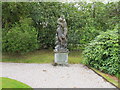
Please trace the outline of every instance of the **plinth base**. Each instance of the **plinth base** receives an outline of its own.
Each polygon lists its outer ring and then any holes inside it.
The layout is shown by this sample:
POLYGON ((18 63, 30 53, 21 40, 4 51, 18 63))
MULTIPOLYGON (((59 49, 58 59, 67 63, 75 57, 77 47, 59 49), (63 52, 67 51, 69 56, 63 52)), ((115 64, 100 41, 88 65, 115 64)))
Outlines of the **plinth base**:
POLYGON ((54 63, 55 63, 59 65, 67 65, 68 63, 68 52, 62 52, 64 53, 60 52, 56 52, 54 58, 54 63))

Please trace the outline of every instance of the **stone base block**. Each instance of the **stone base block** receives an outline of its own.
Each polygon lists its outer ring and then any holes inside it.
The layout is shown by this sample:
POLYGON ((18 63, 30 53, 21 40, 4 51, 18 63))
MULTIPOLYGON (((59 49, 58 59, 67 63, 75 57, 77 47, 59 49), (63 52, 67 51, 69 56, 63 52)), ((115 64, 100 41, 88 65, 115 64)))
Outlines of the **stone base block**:
POLYGON ((54 63, 60 64, 63 65, 67 65, 68 63, 68 53, 64 53, 66 52, 62 53, 56 52, 58 53, 55 53, 54 59, 54 63))

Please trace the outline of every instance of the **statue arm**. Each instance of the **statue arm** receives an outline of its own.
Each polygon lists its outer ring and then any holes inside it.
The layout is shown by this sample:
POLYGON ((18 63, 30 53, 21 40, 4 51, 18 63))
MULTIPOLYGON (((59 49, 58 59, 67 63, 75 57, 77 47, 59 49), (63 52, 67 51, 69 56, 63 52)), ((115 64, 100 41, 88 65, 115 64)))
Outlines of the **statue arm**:
POLYGON ((64 30, 64 35, 66 36, 68 31, 67 27, 65 27, 64 30))
POLYGON ((59 19, 58 18, 57 23, 63 27, 63 23, 59 21, 61 20, 59 19))
POLYGON ((64 18, 64 34, 66 37, 68 30, 66 20, 64 18))

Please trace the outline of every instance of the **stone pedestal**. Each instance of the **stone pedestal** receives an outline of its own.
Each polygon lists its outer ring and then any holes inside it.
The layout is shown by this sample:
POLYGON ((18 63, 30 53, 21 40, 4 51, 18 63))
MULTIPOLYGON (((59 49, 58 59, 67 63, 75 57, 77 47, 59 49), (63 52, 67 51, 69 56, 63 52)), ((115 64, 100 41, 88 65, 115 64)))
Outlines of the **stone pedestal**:
POLYGON ((55 63, 59 65, 67 65, 68 63, 68 52, 55 52, 54 60, 54 64, 55 63))
POLYGON ((68 65, 68 53, 70 52, 55 52, 54 59, 54 63, 58 65, 68 65))

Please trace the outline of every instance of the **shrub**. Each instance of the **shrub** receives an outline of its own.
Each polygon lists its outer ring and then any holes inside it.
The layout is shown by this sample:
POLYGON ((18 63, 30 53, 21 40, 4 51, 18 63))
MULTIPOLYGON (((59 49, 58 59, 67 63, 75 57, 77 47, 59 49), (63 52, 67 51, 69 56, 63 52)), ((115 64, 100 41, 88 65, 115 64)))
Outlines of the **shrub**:
POLYGON ((37 33, 35 28, 30 25, 30 22, 33 21, 29 18, 25 19, 24 19, 20 21, 20 24, 16 24, 7 32, 5 36, 3 36, 3 43, 2 45, 3 51, 7 52, 18 53, 23 53, 31 51, 35 49, 37 49, 37 33))
POLYGON ((108 30, 105 32, 103 32, 99 35, 93 40, 90 42, 83 52, 84 59, 83 63, 90 66, 100 70, 104 72, 112 75, 116 75, 116 74, 120 73, 119 68, 120 68, 119 64, 120 66, 120 60, 118 58, 119 45, 118 42, 118 31, 116 28, 113 30, 108 30))

